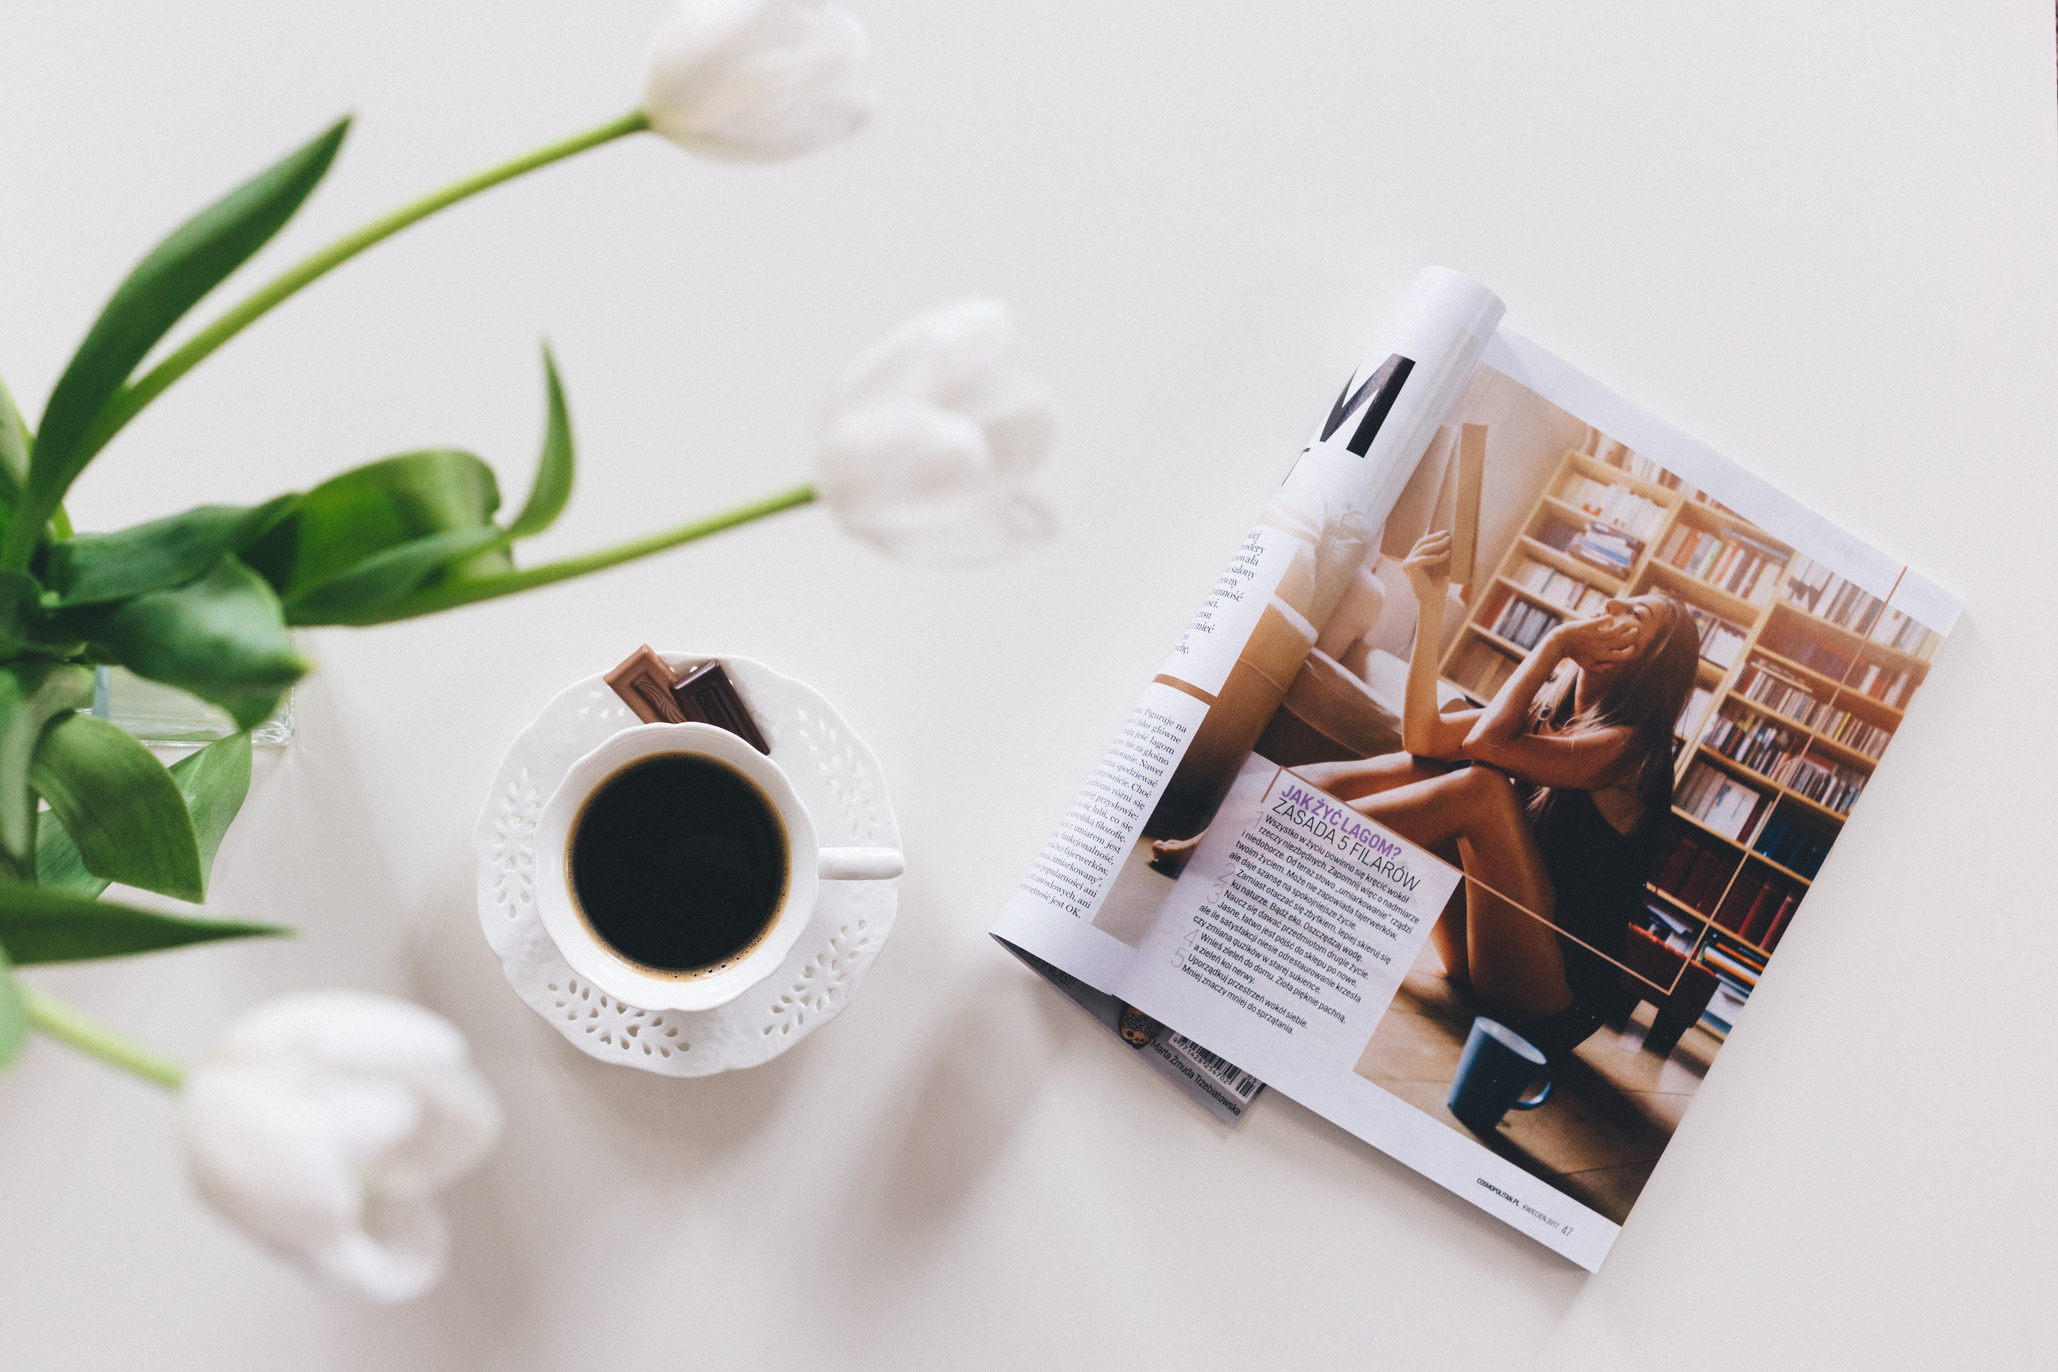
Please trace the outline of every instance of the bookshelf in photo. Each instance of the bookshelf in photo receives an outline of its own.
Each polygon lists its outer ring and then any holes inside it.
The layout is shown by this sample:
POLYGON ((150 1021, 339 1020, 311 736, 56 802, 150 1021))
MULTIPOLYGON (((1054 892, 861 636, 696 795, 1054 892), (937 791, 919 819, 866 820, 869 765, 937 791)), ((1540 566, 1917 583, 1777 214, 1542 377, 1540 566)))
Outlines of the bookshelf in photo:
POLYGON ((1439 668, 1444 679, 1483 706, 1547 632, 1563 621, 1596 613, 1608 598, 1664 590, 1685 603, 1700 635, 1696 687, 1675 728, 1677 753, 1670 828, 1646 890, 1646 931, 1716 974, 1720 988, 1702 1023, 1724 1035, 1801 906, 1816 874, 1941 644, 1941 637, 1652 463, 1617 447, 1604 455, 1568 451, 1491 578, 1477 586, 1439 668))

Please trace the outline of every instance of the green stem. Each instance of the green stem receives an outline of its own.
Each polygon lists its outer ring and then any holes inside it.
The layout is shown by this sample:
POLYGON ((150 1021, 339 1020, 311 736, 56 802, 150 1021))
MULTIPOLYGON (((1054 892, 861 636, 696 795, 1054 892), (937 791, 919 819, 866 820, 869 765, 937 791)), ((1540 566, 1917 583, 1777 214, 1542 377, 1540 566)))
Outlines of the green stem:
POLYGON ((115 1067, 175 1091, 184 1083, 185 1068, 160 1056, 26 982, 17 980, 16 986, 28 1012, 29 1021, 35 1028, 115 1067))
POLYGON ((694 522, 577 557, 503 575, 438 584, 391 605, 367 612, 363 617, 329 622, 370 625, 412 618, 581 576, 690 542, 815 500, 818 494, 812 485, 802 485, 694 522))
POLYGON ((85 443, 87 454, 95 453, 153 399, 229 339, 288 298, 343 263, 400 230, 451 205, 511 179, 599 145, 648 128, 648 117, 639 110, 495 166, 407 204, 325 247, 271 281, 188 340, 140 379, 125 387, 99 416, 85 443))

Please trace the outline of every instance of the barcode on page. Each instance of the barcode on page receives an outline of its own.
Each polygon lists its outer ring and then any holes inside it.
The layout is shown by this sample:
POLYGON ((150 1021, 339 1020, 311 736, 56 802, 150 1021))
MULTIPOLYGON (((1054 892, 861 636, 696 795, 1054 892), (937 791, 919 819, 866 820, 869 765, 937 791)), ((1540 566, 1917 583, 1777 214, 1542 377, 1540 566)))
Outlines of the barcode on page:
POLYGON ((1185 1036, 1174 1034, 1172 1044, 1179 1051, 1228 1086, 1239 1098, 1248 1099, 1261 1083, 1254 1075, 1244 1071, 1218 1054, 1212 1053, 1185 1036))

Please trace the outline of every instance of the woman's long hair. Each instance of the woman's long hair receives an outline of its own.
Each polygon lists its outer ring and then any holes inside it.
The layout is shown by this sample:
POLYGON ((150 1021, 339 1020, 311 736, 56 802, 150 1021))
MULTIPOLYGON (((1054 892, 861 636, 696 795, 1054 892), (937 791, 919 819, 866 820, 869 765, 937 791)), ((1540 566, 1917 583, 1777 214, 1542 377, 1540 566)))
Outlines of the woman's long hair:
MULTIPOLYGON (((1575 711, 1576 671, 1563 671, 1538 694, 1530 709, 1530 728, 1544 727, 1557 734, 1623 726, 1632 731, 1632 742, 1619 769, 1602 784, 1609 787, 1631 777, 1647 820, 1668 811, 1672 784, 1673 729, 1694 687, 1699 659, 1699 634, 1682 601, 1661 593, 1662 619, 1652 639, 1592 709, 1575 711)), ((1538 788, 1527 805, 1533 818, 1541 817, 1549 805, 1554 788, 1538 788)))

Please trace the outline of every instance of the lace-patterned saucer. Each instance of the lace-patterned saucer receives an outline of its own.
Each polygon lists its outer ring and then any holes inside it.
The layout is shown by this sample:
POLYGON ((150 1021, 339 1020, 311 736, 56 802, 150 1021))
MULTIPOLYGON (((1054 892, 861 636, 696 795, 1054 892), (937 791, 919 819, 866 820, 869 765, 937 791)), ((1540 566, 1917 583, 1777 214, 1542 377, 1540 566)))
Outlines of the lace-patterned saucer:
MULTIPOLYGON (((834 1018, 854 993, 895 923, 898 881, 824 882, 813 917, 778 972, 725 1005, 704 1012, 646 1011, 612 998, 574 975, 544 929, 534 901, 534 837, 541 808, 574 762, 619 730, 640 722, 596 674, 557 695, 506 752, 475 831, 479 915, 485 936, 521 999, 591 1057, 664 1075, 699 1076, 762 1064, 834 1018)), ((720 658, 810 815, 823 845, 901 846, 878 761, 819 693, 748 658, 720 658)), ((681 676, 712 655, 663 653, 681 676)))

